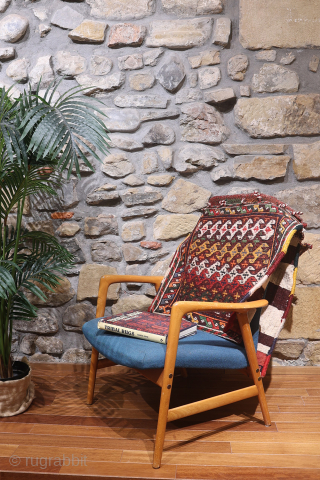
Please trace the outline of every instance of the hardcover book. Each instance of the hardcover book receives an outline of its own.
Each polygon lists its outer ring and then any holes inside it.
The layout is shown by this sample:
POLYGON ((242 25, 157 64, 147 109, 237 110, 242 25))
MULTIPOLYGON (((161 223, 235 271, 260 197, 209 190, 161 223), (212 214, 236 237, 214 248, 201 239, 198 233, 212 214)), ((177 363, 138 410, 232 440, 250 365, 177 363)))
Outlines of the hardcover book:
MULTIPOLYGON (((159 343, 166 344, 169 330, 170 319, 170 315, 137 311, 131 311, 124 314, 120 314, 113 316, 100 318, 98 322, 98 328, 111 332, 136 338, 142 339, 159 343)), ((197 325, 182 319, 179 338, 183 338, 187 336, 195 334, 197 329, 197 325)))

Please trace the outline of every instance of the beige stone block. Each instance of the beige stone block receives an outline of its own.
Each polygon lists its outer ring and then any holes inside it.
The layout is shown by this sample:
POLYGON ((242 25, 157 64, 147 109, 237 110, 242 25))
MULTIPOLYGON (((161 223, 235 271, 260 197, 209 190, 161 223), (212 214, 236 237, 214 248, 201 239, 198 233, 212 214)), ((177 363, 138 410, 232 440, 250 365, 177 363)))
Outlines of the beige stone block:
POLYGON ((189 61, 191 68, 198 68, 202 66, 208 66, 213 65, 220 64, 220 50, 213 48, 215 49, 206 50, 198 53, 197 55, 188 57, 188 61, 189 61))
POLYGON ((309 63, 309 70, 315 73, 317 72, 319 65, 319 57, 315 55, 313 55, 309 63))
POLYGON ((214 36, 213 37, 212 43, 223 46, 224 47, 228 45, 230 36, 231 34, 231 21, 229 18, 225 17, 219 17, 215 22, 214 36))
POLYGON ((144 295, 129 295, 131 296, 122 297, 116 304, 112 306, 112 311, 113 315, 124 313, 131 310, 147 311, 153 300, 144 295))
POLYGON ((140 19, 153 14, 155 10, 155 0, 136 0, 133 2, 126 0, 85 0, 91 7, 90 15, 101 18, 106 18, 112 20, 123 20, 140 19))
POLYGON ((290 156, 267 156, 269 155, 262 156, 245 155, 241 156, 235 157, 234 162, 234 176, 237 178, 247 180, 251 178, 262 180, 272 180, 276 178, 280 178, 285 176, 288 164, 290 160, 290 156))
POLYGON ((121 236, 123 241, 127 242, 136 241, 140 240, 145 237, 146 233, 145 232, 145 227, 143 222, 141 221, 133 221, 127 223, 123 225, 121 236))
POLYGON ((193 230, 197 223, 199 219, 199 215, 189 214, 174 214, 172 215, 159 215, 156 219, 153 229, 153 235, 155 239, 160 240, 173 240, 181 237, 186 236, 193 230))
POLYGON ((286 145, 282 144, 259 144, 256 143, 252 144, 223 144, 222 146, 226 153, 230 155, 277 155, 285 152, 286 145))
POLYGON ((293 155, 294 153, 293 168, 294 172, 298 180, 316 179, 320 179, 320 141, 309 144, 293 144, 293 155))
POLYGON ((299 88, 299 78, 297 73, 283 66, 272 63, 265 63, 261 68, 258 74, 253 75, 252 82, 251 86, 253 91, 260 93, 275 93, 273 92, 292 93, 297 92, 299 88))
POLYGON ((298 286, 295 293, 296 298, 286 320, 285 325, 280 334, 279 338, 284 339, 295 338, 316 339, 320 339, 320 286, 313 286, 308 287, 298 286))
POLYGON ((202 19, 180 20, 164 20, 151 22, 149 29, 149 34, 146 40, 146 46, 151 47, 185 48, 189 48, 203 45, 208 39, 211 33, 212 27, 212 22, 211 18, 204 18, 202 19))
POLYGON ((314 247, 311 249, 309 249, 300 256, 298 266, 297 279, 297 283, 307 285, 316 284, 320 284, 320 235, 312 233, 306 232, 305 233, 304 243, 309 243, 314 247))
POLYGON ((35 305, 42 306, 57 307, 63 305, 73 298, 75 294, 70 282, 67 278, 61 277, 59 281, 59 285, 53 288, 53 292, 47 289, 41 285, 36 285, 43 291, 47 298, 46 300, 41 300, 36 296, 32 294, 26 294, 30 302, 35 305))
MULTIPOLYGON (((99 283, 102 276, 107 275, 113 275, 117 274, 117 268, 105 265, 91 264, 87 264, 82 267, 80 272, 79 279, 77 294, 77 300, 81 301, 85 299, 94 299, 98 297, 99 283)), ((117 300, 120 287, 120 284, 114 284, 109 286, 107 300, 117 300)))
POLYGON ((174 184, 162 202, 162 208, 173 213, 190 213, 205 207, 211 195, 210 191, 191 182, 179 178, 174 184))
POLYGON ((209 15, 221 13, 223 10, 223 4, 222 0, 161 0, 162 6, 163 11, 167 14, 172 14, 177 15, 180 17, 184 17, 202 15, 209 15))
POLYGON ((150 175, 147 179, 147 183, 154 186, 165 186, 169 185, 173 181, 175 177, 171 176, 173 175, 166 174, 162 174, 164 175, 150 175))
POLYGON ((304 352, 305 356, 305 357, 309 362, 312 365, 320 365, 320 342, 310 342, 307 346, 304 352))
POLYGON ((142 43, 146 34, 147 30, 145 26, 128 23, 113 25, 110 30, 109 38, 108 43, 108 47, 112 48, 116 48, 128 46, 140 46, 142 43))
POLYGON ((263 48, 268 49, 272 47, 287 48, 307 48, 320 46, 319 25, 317 20, 320 16, 320 3, 307 0, 240 0, 240 41, 243 47, 254 50, 263 48))
POLYGON ((68 36, 74 41, 85 43, 102 43, 105 38, 105 31, 108 26, 107 23, 90 20, 84 20, 79 26, 70 32, 68 36))
POLYGON ((306 340, 296 340, 298 341, 290 340, 279 340, 276 344, 273 354, 274 355, 282 359, 298 359, 301 354, 306 344, 306 340))
POLYGON ((258 138, 264 138, 279 137, 299 135, 303 136, 316 135, 320 134, 320 94, 306 94, 304 95, 294 95, 278 96, 259 98, 243 98, 239 99, 234 109, 235 121, 237 126, 248 133, 251 137, 258 138))
POLYGON ((57 230, 58 235, 61 237, 71 237, 75 235, 76 233, 80 231, 80 229, 79 225, 75 222, 63 222, 59 227, 57 230))
POLYGON ((308 228, 316 228, 320 226, 320 190, 318 185, 311 185, 313 186, 299 187, 295 187, 294 189, 277 192, 276 197, 289 205, 296 211, 303 211, 302 219, 307 223, 308 228))

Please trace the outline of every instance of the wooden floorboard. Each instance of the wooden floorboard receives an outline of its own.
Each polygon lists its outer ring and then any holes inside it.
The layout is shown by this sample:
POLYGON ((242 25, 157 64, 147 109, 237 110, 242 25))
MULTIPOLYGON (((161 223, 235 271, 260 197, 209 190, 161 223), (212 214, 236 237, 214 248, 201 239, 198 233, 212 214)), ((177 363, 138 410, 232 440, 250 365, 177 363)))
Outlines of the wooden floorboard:
MULTIPOLYGON (((231 405, 183 419, 168 425, 165 441, 162 467, 158 470, 152 469, 152 460, 160 389, 132 370, 120 366, 98 371, 94 405, 86 406, 86 394, 89 369, 87 365, 46 365, 38 364, 33 367, 33 378, 36 388, 36 398, 27 412, 14 417, 0 418, 0 480, 68 480, 72 478, 84 480, 115 479, 244 480, 320 480, 320 367, 271 367, 264 380, 272 425, 265 428, 256 397, 231 405)), ((176 377, 173 386, 172 407, 251 385, 251 380, 236 372, 211 371, 191 371, 188 378, 176 377)))

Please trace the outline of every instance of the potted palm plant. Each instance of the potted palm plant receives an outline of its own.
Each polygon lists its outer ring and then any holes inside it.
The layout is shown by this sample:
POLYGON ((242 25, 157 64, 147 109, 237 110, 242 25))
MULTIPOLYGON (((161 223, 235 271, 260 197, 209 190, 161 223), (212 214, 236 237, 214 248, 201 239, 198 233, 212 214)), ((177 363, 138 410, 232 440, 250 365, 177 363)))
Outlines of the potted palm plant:
POLYGON ((95 101, 82 95, 82 89, 72 88, 55 100, 57 86, 51 85, 43 94, 39 93, 40 83, 36 92, 27 89, 16 99, 12 101, 10 90, 0 89, 0 416, 14 415, 23 411, 31 404, 34 395, 29 366, 21 362, 13 362, 11 351, 14 320, 32 320, 37 314, 37 308, 27 299, 30 293, 41 299, 46 299, 45 292, 59 285, 59 278, 72 266, 72 255, 52 236, 43 232, 27 230, 23 222, 23 213, 28 197, 41 194, 56 195, 57 189, 62 181, 62 172, 67 171, 69 176, 74 168, 80 177, 79 158, 93 170, 91 163, 87 160, 86 153, 99 160, 97 152, 108 153, 107 135, 103 121, 95 113, 99 111, 95 101))

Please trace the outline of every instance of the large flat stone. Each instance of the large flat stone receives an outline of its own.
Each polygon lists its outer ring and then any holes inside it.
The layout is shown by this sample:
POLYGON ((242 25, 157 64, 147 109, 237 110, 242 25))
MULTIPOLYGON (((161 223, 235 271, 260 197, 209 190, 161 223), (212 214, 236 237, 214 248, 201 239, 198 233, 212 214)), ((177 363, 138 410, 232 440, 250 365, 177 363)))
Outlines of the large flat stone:
POLYGON ((309 228, 315 228, 320 227, 320 191, 318 185, 313 185, 311 186, 299 187, 289 190, 283 190, 277 193, 276 196, 278 199, 283 201, 292 207, 294 210, 303 212, 303 219, 307 224, 309 228))
POLYGON ((297 276, 297 283, 305 285, 320 284, 320 235, 312 233, 306 232, 305 235, 304 242, 311 244, 314 248, 309 249, 300 256, 299 260, 297 276))
POLYGON ((276 357, 287 360, 288 359, 298 359, 301 354, 306 344, 306 340, 296 340, 298 341, 290 340, 281 340, 276 343, 273 353, 276 357))
POLYGON ((153 145, 169 145, 175 142, 175 135, 174 130, 170 127, 164 124, 159 123, 152 126, 143 138, 142 141, 143 144, 148 146, 153 145))
POLYGON ((120 193, 120 195, 125 205, 129 207, 136 205, 142 204, 147 205, 152 204, 157 202, 163 198, 161 192, 155 190, 150 187, 145 187, 140 189, 136 188, 130 189, 120 193))
POLYGON ((128 0, 85 0, 91 7, 91 15, 100 18, 106 18, 112 20, 123 20, 140 19, 151 15, 154 13, 156 0, 136 0, 133 2, 128 2, 128 0))
POLYGON ((102 43, 105 38, 105 32, 108 25, 104 22, 97 21, 91 20, 85 20, 68 34, 68 35, 73 41, 83 43, 102 43))
POLYGON ((148 256, 146 252, 136 245, 130 244, 124 244, 122 247, 124 257, 126 262, 144 262, 147 260, 148 256))
POLYGON ((138 53, 135 54, 122 56, 118 57, 118 65, 120 70, 133 70, 142 69, 144 65, 143 63, 143 59, 142 54, 138 53))
MULTIPOLYGON (((94 299, 98 297, 99 283, 102 276, 107 275, 113 275, 117 274, 117 268, 105 265, 91 264, 87 264, 82 267, 80 272, 79 279, 77 295, 77 300, 81 301, 85 299, 94 299)), ((111 284, 108 290, 107 300, 118 300, 118 293, 120 288, 120 284, 111 284)))
POLYGON ((113 63, 111 59, 106 56, 106 54, 99 51, 95 51, 93 56, 91 57, 90 62, 90 73, 94 75, 98 75, 99 76, 108 74, 111 70, 113 66, 113 63))
POLYGON ((254 154, 254 155, 258 154, 267 155, 275 155, 284 153, 287 145, 281 144, 261 144, 255 143, 253 144, 223 144, 222 146, 226 153, 230 155, 250 155, 254 154))
POLYGON ((116 304, 112 306, 112 311, 113 315, 123 313, 132 310, 147 311, 153 300, 144 295, 131 295, 127 296, 121 298, 116 304))
POLYGON ((203 19, 181 20, 164 20, 151 22, 149 30, 149 34, 146 40, 146 46, 151 47, 165 47, 177 49, 185 49, 203 45, 209 38, 212 28, 212 20, 208 18, 203 19))
POLYGON ((168 103, 168 99, 163 96, 157 95, 146 95, 148 94, 134 95, 122 94, 114 98, 114 104, 119 107, 123 108, 127 107, 140 108, 166 108, 168 103))
POLYGON ((190 64, 191 68, 198 68, 202 66, 208 66, 213 65, 220 64, 220 52, 218 49, 214 48, 214 49, 207 50, 199 52, 197 55, 188 57, 188 60, 190 64))
POLYGON ((133 136, 129 135, 125 135, 113 133, 108 135, 110 139, 109 144, 111 147, 115 147, 126 151, 136 151, 141 150, 144 148, 142 143, 136 140, 133 136))
POLYGON ((62 321, 64 330, 68 331, 72 331, 82 333, 82 326, 88 321, 95 317, 95 310, 93 306, 85 303, 76 303, 78 304, 71 305, 65 310, 62 321))
POLYGON ((289 313, 283 329, 280 334, 279 338, 295 338, 316 339, 320 338, 319 320, 320 310, 320 286, 308 286, 310 287, 297 286, 295 293, 296 300, 294 302, 293 307, 289 313))
POLYGON ((298 91, 299 87, 299 77, 297 73, 285 67, 272 63, 270 64, 264 64, 261 68, 258 74, 253 75, 251 86, 253 91, 260 93, 272 93, 276 92, 287 93, 293 93, 298 91))
POLYGON ((320 134, 320 94, 306 94, 304 95, 294 95, 270 97, 258 98, 242 98, 238 100, 234 110, 235 118, 235 122, 237 126, 248 133, 251 137, 258 138, 267 138, 299 135, 304 136, 320 134))
POLYGON ((101 214, 96 217, 85 217, 84 222, 84 235, 91 237, 96 237, 109 234, 118 235, 118 224, 115 215, 109 214, 101 214))
POLYGON ((103 92, 110 92, 119 88, 124 84, 125 80, 125 74, 119 72, 109 75, 101 76, 97 77, 93 75, 84 74, 77 76, 76 79, 80 86, 86 89, 83 93, 86 95, 91 95, 103 92))
POLYGON ((65 29, 71 30, 77 27, 84 19, 83 15, 66 5, 60 9, 56 10, 53 15, 51 19, 51 24, 59 27, 65 29))
POLYGON ((108 42, 108 48, 118 48, 128 46, 133 46, 131 47, 139 46, 142 44, 147 31, 146 26, 137 25, 129 23, 124 23, 111 26, 108 42))
POLYGON ((223 10, 223 4, 222 0, 161 0, 162 4, 162 8, 165 13, 170 14, 176 15, 180 17, 185 17, 201 15, 209 15, 221 13, 223 10))
POLYGON ((181 109, 182 115, 180 119, 181 134, 182 140, 192 142, 214 144, 222 143, 227 138, 230 133, 228 128, 225 125, 221 114, 212 106, 199 102, 196 102, 182 105, 181 109))
POLYGON ((123 153, 119 153, 117 154, 113 154, 109 155, 105 158, 101 167, 102 172, 111 177, 116 178, 122 178, 134 172, 135 168, 133 164, 128 160, 127 154, 123 153))
POLYGON ((320 3, 307 0, 240 0, 240 42, 244 48, 253 49, 268 49, 272 47, 287 48, 307 48, 320 46, 320 40, 318 20, 320 16, 320 3))
POLYGON ((91 244, 91 255, 94 262, 102 263, 108 261, 121 261, 122 257, 120 249, 116 243, 112 241, 107 240, 105 241, 95 242, 91 244))
POLYGON ((15 321, 13 325, 15 330, 21 332, 27 332, 32 334, 53 335, 59 331, 59 317, 57 311, 50 309, 43 309, 38 310, 37 316, 34 320, 28 321, 15 321))
POLYGON ((54 68, 57 74, 65 77, 66 78, 73 79, 77 75, 84 73, 86 69, 86 58, 79 55, 73 54, 68 51, 58 51, 53 58, 53 62, 54 68))
POLYGON ((129 78, 129 80, 130 88, 137 91, 143 91, 153 87, 154 83, 155 83, 155 79, 154 75, 150 72, 146 73, 144 73, 132 74, 129 78))
POLYGON ((40 306, 53 307, 58 307, 65 304, 74 297, 75 293, 68 279, 62 276, 59 281, 59 285, 53 288, 53 291, 46 289, 41 285, 38 285, 41 290, 43 291, 47 298, 46 300, 41 300, 36 296, 32 294, 26 294, 29 300, 32 304, 40 306))
POLYGON ((133 132, 137 130, 140 126, 141 122, 139 112, 135 109, 130 108, 126 109, 110 108, 100 108, 106 116, 101 117, 104 122, 106 127, 108 131, 113 132, 133 132))
POLYGON ((192 214, 173 214, 171 215, 160 215, 157 217, 153 227, 153 235, 155 239, 160 240, 173 240, 178 238, 184 236, 188 235, 194 228, 198 222, 199 216, 192 214))
POLYGON ((206 145, 200 144, 185 144, 178 151, 174 161, 174 167, 176 171, 182 172, 186 173, 196 171, 199 169, 207 169, 217 165, 218 162, 222 162, 226 159, 224 154, 222 150, 217 147, 211 147, 206 145))
POLYGON ((294 160, 293 161, 293 169, 297 179, 299 180, 316 179, 320 179, 320 141, 309 144, 294 144, 293 147, 294 160))
POLYGON ((205 207, 206 204, 211 195, 210 191, 191 182, 179 178, 174 184, 162 202, 162 208, 170 212, 177 213, 190 213, 205 207))
POLYGON ((263 156, 247 155, 239 156, 234 158, 234 177, 240 179, 247 180, 252 178, 260 180, 272 180, 276 178, 281 178, 285 176, 290 158, 289 156, 271 156, 265 155, 263 156))
POLYGON ((145 226, 144 222, 140 221, 133 221, 131 222, 125 223, 122 228, 121 237, 124 242, 131 242, 140 240, 145 237, 146 233, 145 230, 145 226))

